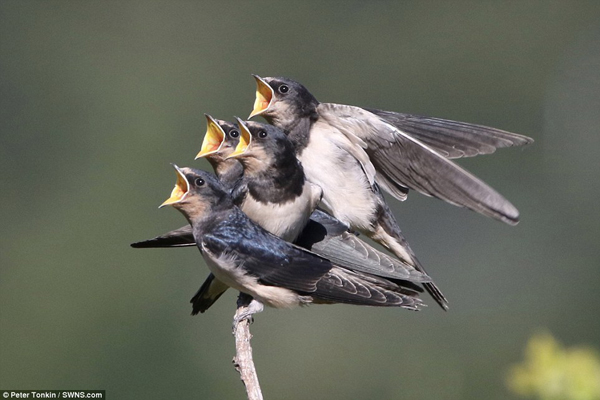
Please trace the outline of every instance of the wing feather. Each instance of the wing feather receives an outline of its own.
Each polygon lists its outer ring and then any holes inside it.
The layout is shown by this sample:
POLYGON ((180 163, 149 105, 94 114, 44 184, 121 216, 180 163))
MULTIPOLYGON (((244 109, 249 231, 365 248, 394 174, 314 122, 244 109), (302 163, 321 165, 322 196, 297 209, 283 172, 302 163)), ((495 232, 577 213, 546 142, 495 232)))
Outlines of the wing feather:
POLYGON ((192 228, 189 224, 185 226, 148 240, 132 243, 130 247, 139 248, 153 248, 176 247, 182 247, 197 246, 193 236, 192 228))
POLYGON ((327 103, 321 103, 318 109, 320 117, 348 136, 357 136, 367 144, 367 153, 376 170, 391 181, 430 196, 442 199, 452 204, 468 208, 487 216, 512 224, 517 224, 519 214, 517 209, 507 200, 488 185, 431 148, 373 114, 361 108, 357 107, 327 103))
POLYGON ((334 267, 318 282, 316 291, 313 296, 317 302, 332 302, 359 305, 382 306, 393 306, 417 310, 423 305, 419 297, 419 291, 398 284, 383 278, 368 275, 357 272, 334 267))
POLYGON ((295 248, 291 245, 261 229, 252 229, 258 227, 250 225, 251 232, 243 239, 236 235, 231 235, 231 231, 221 232, 217 231, 202 236, 202 246, 212 254, 225 255, 235 262, 237 268, 243 269, 244 273, 255 277, 264 284, 281 287, 293 290, 310 293, 316 291, 316 283, 333 267, 330 262, 314 254, 295 248))
POLYGON ((378 116, 398 129, 415 138, 448 158, 461 158, 493 153, 499 148, 527 145, 533 143, 533 139, 525 136, 486 126, 438 118, 392 112, 375 109, 366 108, 364 109, 378 116))
POLYGON ((419 271, 413 266, 381 252, 362 240, 355 234, 348 232, 347 226, 333 217, 317 209, 311 216, 311 219, 295 243, 297 245, 329 260, 334 264, 356 271, 372 274, 388 278, 405 280, 415 282, 430 282, 431 278, 425 273, 419 271))

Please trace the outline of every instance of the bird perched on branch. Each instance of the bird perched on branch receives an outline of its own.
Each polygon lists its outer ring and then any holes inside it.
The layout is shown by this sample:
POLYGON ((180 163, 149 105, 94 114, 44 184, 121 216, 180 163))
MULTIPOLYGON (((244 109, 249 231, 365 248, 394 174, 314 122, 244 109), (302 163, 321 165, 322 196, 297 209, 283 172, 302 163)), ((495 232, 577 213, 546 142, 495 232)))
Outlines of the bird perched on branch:
MULTIPOLYGON (((399 200, 405 200, 409 189, 453 203, 514 225, 518 222, 518 211, 514 206, 489 186, 442 155, 436 148, 450 157, 488 153, 496 148, 528 143, 532 140, 523 136, 479 126, 436 119, 421 118, 383 111, 329 103, 320 103, 303 85, 288 78, 262 78, 254 75, 257 84, 255 104, 250 117, 261 115, 270 123, 284 130, 295 145, 298 157, 304 168, 307 179, 323 188, 322 207, 351 228, 364 233, 389 249, 400 259, 415 266, 420 271, 426 272, 409 246, 386 202, 380 188, 387 191, 399 200), (404 126, 411 127, 412 136, 403 131, 404 126)), ((435 284, 428 283, 424 286, 443 308, 447 308, 447 301, 435 284)))
POLYGON ((174 166, 177 173, 177 181, 170 197, 161 206, 170 205, 181 211, 192 227, 195 242, 215 277, 221 282, 253 297, 249 312, 239 318, 246 318, 250 314, 261 311, 264 305, 279 308, 290 308, 299 305, 337 303, 377 306, 393 306, 416 310, 420 307, 419 288, 401 281, 355 271, 337 265, 315 254, 299 248, 273 235, 254 223, 236 206, 228 193, 214 176, 206 172, 174 166))

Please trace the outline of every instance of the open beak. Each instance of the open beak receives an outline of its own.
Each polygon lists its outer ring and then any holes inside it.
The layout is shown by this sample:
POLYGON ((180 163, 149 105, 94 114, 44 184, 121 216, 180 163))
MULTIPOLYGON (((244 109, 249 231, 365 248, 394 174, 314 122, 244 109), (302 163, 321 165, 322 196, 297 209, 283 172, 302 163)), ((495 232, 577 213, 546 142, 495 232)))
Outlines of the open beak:
POLYGON ((248 128, 245 123, 241 119, 236 117, 237 123, 240 129, 240 139, 238 144, 233 152, 226 158, 236 157, 246 152, 252 141, 252 137, 248 128))
POLYGON ((203 141, 200 152, 196 155, 195 159, 201 158, 219 151, 224 142, 225 137, 225 133, 221 127, 213 117, 205 113, 207 120, 207 130, 205 135, 203 141))
POLYGON ((176 170, 177 174, 177 180, 174 188, 172 191, 170 198, 163 202, 159 207, 160 208, 167 205, 172 205, 180 202, 184 199, 187 194, 189 190, 189 185, 185 176, 183 172, 177 165, 173 164, 173 166, 176 170))
POLYGON ((256 96, 254 104, 254 108, 249 117, 249 119, 266 111, 270 105, 272 100, 274 96, 274 91, 265 80, 260 77, 256 75, 253 75, 257 83, 256 96))

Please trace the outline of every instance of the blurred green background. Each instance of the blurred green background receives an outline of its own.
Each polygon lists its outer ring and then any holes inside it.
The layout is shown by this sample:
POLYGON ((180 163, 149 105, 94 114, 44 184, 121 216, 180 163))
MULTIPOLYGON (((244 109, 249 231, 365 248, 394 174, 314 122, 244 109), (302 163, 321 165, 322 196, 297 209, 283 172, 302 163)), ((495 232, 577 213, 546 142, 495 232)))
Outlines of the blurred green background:
POLYGON ((425 296, 430 307, 421 312, 341 306, 315 306, 291 311, 265 310, 252 326, 255 359, 266 398, 313 399, 512 399, 504 381, 509 367, 521 359, 528 337, 545 327, 567 346, 581 344, 600 348, 600 158, 600 1, 457 2, 374 2, 4 1, 0 3, 0 155, 2 202, 0 265, 0 389, 105 389, 109 399, 244 398, 244 389, 230 363, 235 350, 230 330, 236 295, 231 291, 205 314, 191 318, 189 300, 208 272, 197 250, 135 250, 129 244, 181 226, 186 222, 176 210, 156 208, 169 194, 176 179, 169 162, 208 169, 206 161, 193 161, 205 131, 204 111, 218 118, 246 117, 251 110, 255 86, 250 74, 293 77, 306 85, 318 99, 478 123, 532 136, 536 144, 458 162, 505 194, 521 211, 521 224, 512 227, 414 193, 405 204, 391 203, 414 250, 451 302, 446 314, 425 296))

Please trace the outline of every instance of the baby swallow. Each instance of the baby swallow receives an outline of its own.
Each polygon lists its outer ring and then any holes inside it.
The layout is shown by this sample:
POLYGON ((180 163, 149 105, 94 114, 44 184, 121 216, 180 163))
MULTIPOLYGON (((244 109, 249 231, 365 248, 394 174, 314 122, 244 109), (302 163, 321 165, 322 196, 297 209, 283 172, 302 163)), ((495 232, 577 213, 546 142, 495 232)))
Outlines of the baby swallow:
MULTIPOLYGON (((352 229, 362 232, 389 249, 401 260, 413 266, 421 272, 426 273, 402 233, 380 190, 378 182, 397 196, 406 195, 406 185, 390 185, 386 176, 376 170, 370 159, 366 142, 355 133, 348 130, 348 126, 373 132, 367 121, 361 120, 361 115, 348 114, 341 117, 322 107, 334 106, 329 104, 321 104, 299 83, 283 78, 262 78, 255 76, 257 83, 256 102, 251 116, 261 115, 271 123, 284 130, 295 146, 298 158, 301 162, 307 179, 321 188, 323 192, 321 205, 325 210, 352 229)), ((425 287, 442 308, 447 309, 447 301, 442 293, 434 283, 424 283, 425 287)), ((381 120, 372 114, 372 120, 381 120)), ((411 169, 411 174, 420 172, 411 169)), ((361 109, 364 114, 371 114, 361 109)), ((445 162, 450 162, 442 157, 445 162)))
POLYGON ((261 311, 263 305, 278 308, 287 308, 314 303, 340 303, 377 306, 394 306, 416 310, 422 304, 418 296, 420 292, 411 286, 404 286, 402 282, 346 269, 312 253, 294 246, 273 235, 254 223, 236 206, 228 193, 214 176, 206 172, 174 166, 177 172, 177 181, 170 198, 160 206, 171 205, 181 212, 192 226, 195 242, 215 278, 224 284, 252 296, 251 313, 261 311))
POLYGON ((411 264, 392 259, 368 245, 348 231, 348 227, 333 217, 316 208, 321 196, 321 188, 307 181, 302 166, 295 156, 295 150, 289 138, 281 130, 271 125, 238 120, 238 125, 241 134, 239 144, 230 156, 239 159, 244 169, 243 177, 232 191, 234 202, 254 222, 273 234, 289 242, 293 242, 347 268, 393 278, 425 282, 430 281, 429 277, 423 280, 427 275, 416 270, 411 264))
POLYGON ((240 133, 238 127, 234 124, 226 121, 214 119, 211 115, 205 114, 207 121, 207 131, 203 140, 200 152, 196 155, 196 159, 204 157, 208 160, 221 183, 227 188, 231 188, 243 174, 243 169, 241 164, 236 160, 229 157, 234 151, 240 140, 240 133))
POLYGON ((255 222, 271 233, 289 242, 293 242, 305 226, 321 199, 321 188, 307 181, 302 167, 295 155, 295 150, 292 143, 282 131, 271 125, 243 121, 238 119, 238 125, 241 135, 239 143, 230 158, 236 157, 243 166, 244 172, 241 185, 234 190, 234 199, 243 211, 255 222))
POLYGON ((532 139, 496 129, 458 122, 329 103, 319 103, 309 91, 299 83, 287 78, 262 78, 255 76, 257 87, 255 104, 251 116, 262 115, 266 120, 287 132, 298 147, 298 153, 309 179, 324 188, 324 202, 335 202, 330 198, 344 193, 344 187, 326 189, 324 174, 331 176, 331 169, 323 167, 322 157, 328 157, 331 164, 339 164, 337 158, 344 156, 344 162, 354 159, 354 171, 347 171, 354 177, 347 178, 349 185, 371 185, 375 182, 398 199, 404 200, 408 189, 413 189, 427 195, 439 198, 456 205, 465 207, 512 225, 518 223, 518 211, 511 203, 483 182, 443 156, 456 157, 488 153, 493 152, 497 148, 531 143, 532 139))
MULTIPOLYGON (((209 161, 222 185, 230 190, 243 173, 243 169, 240 163, 236 160, 228 157, 235 149, 239 141, 240 134, 236 125, 222 120, 217 120, 205 113, 207 121, 207 130, 200 151, 195 158, 205 157, 209 161)), ((130 244, 135 248, 184 247, 196 245, 192 232, 192 228, 189 224, 178 229, 156 237, 152 239, 130 244)), ((210 273, 203 284, 190 301, 193 306, 192 314, 195 315, 200 312, 204 312, 229 288, 217 279, 210 273)))

